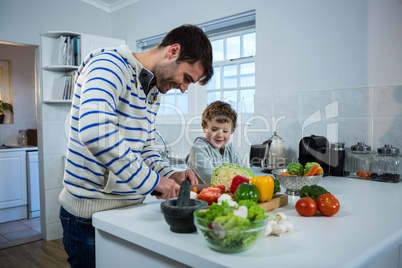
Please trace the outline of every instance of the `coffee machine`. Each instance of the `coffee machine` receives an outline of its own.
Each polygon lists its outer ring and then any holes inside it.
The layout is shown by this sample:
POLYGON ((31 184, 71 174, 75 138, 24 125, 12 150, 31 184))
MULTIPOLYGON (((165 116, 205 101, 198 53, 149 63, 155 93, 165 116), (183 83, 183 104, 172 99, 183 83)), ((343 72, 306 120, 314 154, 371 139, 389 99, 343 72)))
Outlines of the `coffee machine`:
POLYGON ((299 163, 305 166, 306 163, 311 162, 317 162, 323 169, 324 176, 329 176, 329 166, 330 152, 329 143, 326 137, 322 136, 311 135, 310 137, 304 137, 300 140, 299 147, 299 163))

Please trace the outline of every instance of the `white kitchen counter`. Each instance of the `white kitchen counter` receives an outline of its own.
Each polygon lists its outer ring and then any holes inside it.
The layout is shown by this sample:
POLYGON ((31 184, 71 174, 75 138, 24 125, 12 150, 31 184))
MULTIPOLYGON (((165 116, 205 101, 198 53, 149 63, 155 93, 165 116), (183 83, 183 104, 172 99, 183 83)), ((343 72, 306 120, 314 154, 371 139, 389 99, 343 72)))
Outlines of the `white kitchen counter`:
MULTIPOLYGON (((308 217, 300 217, 293 206, 300 197, 289 196, 289 205, 270 212, 283 211, 295 225, 295 230, 280 237, 272 236, 264 237, 252 248, 244 252, 233 254, 224 254, 211 250, 197 233, 187 234, 179 234, 171 232, 160 210, 160 202, 153 197, 149 197, 144 204, 93 214, 93 224, 96 229, 96 255, 97 267, 178 267, 182 266, 201 267, 342 267, 402 267, 401 253, 402 233, 402 183, 386 183, 339 177, 325 177, 318 183, 329 191, 341 202, 340 212, 331 217, 320 216, 308 217)), ((255 175, 263 175, 260 170, 254 168, 255 175)))

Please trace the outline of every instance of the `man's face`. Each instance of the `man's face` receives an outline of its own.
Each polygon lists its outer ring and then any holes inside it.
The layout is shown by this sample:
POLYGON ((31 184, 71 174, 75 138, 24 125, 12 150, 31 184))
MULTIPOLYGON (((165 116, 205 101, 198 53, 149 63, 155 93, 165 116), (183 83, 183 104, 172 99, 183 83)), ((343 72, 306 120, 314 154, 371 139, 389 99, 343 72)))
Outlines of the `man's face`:
POLYGON ((154 73, 156 81, 156 85, 160 92, 164 94, 172 88, 178 88, 183 94, 188 87, 190 83, 196 83, 203 77, 204 73, 201 62, 199 61, 193 64, 183 62, 177 65, 176 60, 172 59, 165 62, 160 62, 155 66, 154 73))

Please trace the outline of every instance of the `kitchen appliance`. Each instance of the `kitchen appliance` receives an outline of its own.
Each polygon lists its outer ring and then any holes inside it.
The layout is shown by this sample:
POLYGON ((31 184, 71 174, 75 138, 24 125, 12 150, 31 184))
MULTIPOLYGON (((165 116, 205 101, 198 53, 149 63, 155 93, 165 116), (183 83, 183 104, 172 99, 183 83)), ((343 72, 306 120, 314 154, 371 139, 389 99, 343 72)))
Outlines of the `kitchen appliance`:
POLYGON ((346 155, 345 148, 345 143, 341 142, 337 142, 335 143, 331 143, 330 152, 330 175, 333 176, 344 176, 344 167, 346 155))
POLYGON ((269 139, 263 143, 264 151, 264 156, 262 160, 262 165, 265 172, 269 172, 276 169, 286 168, 288 161, 288 157, 287 152, 285 148, 283 139, 277 135, 276 130, 273 134, 269 139))
POLYGON ((28 182, 28 211, 29 219, 40 217, 40 200, 39 179, 38 156, 38 151, 27 151, 27 160, 28 182))
POLYGON ((375 181, 392 182, 396 183, 401 180, 402 172, 402 158, 399 152, 399 148, 394 147, 390 144, 386 144, 385 146, 377 149, 377 154, 373 156, 373 157, 370 163, 370 178, 375 181))
POLYGON ((265 152, 265 148, 266 146, 262 144, 257 144, 255 145, 251 145, 250 154, 250 166, 253 166, 262 167, 262 163, 261 162, 264 157, 265 152))
POLYGON ((328 177, 329 173, 329 162, 330 156, 329 143, 326 137, 322 136, 311 135, 310 137, 304 137, 300 140, 299 145, 299 163, 305 166, 306 163, 311 162, 317 162, 323 169, 323 175, 328 177))

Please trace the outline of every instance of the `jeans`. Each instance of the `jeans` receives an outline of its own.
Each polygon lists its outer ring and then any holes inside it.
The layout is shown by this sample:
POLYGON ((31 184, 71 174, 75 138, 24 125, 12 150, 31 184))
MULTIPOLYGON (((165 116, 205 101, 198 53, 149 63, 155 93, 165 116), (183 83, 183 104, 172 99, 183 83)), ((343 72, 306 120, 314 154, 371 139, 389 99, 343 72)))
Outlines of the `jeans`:
POLYGON ((63 244, 68 256, 67 260, 70 264, 72 268, 84 267, 87 268, 91 267, 95 267, 95 229, 92 225, 92 219, 81 218, 73 215, 68 212, 61 206, 60 212, 60 216, 61 222, 63 229, 63 244))

